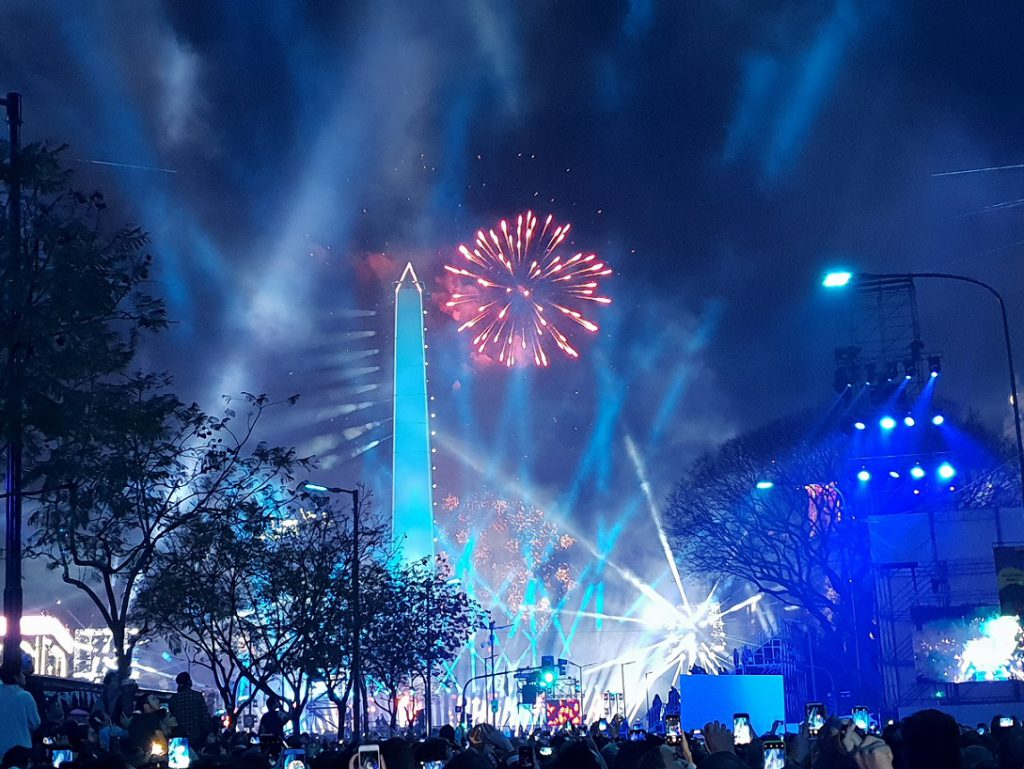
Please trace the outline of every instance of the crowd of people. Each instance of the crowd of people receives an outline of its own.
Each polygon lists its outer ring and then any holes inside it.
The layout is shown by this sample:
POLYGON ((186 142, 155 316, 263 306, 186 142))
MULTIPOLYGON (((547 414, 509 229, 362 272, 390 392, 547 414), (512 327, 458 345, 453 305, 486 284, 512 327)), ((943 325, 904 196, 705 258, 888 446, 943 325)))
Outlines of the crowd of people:
POLYGON ((226 729, 211 713, 186 672, 177 676, 177 692, 165 700, 143 693, 129 706, 122 692, 100 696, 93 713, 57 721, 42 718, 20 668, 5 666, 0 671, 0 768, 133 769, 185 766, 196 769, 514 769, 808 769, 1024 769, 1024 731, 1016 718, 996 717, 990 726, 961 727, 952 716, 936 710, 923 710, 876 733, 858 728, 852 719, 832 718, 813 737, 805 724, 795 733, 777 735, 773 731, 740 744, 727 724, 715 722, 691 733, 651 733, 617 720, 596 722, 588 728, 571 727, 515 735, 483 723, 465 731, 446 725, 430 738, 407 736, 348 744, 310 735, 288 735, 290 725, 274 700, 254 732, 226 729))

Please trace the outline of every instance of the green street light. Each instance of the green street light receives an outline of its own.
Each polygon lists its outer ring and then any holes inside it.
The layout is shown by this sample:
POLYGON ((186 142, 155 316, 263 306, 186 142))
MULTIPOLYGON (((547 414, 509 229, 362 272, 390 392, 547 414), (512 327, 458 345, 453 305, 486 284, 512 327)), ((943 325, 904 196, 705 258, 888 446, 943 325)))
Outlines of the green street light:
POLYGON ((853 273, 846 271, 835 271, 826 274, 822 281, 822 285, 827 288, 838 288, 847 286, 853 278, 853 273))

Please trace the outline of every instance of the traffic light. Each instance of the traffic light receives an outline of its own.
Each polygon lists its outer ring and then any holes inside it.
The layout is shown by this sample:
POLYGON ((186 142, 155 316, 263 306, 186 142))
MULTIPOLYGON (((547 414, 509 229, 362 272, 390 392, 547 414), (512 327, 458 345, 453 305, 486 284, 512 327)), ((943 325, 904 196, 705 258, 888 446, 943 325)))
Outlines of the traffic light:
POLYGON ((521 705, 526 706, 532 706, 536 704, 538 691, 536 684, 528 683, 521 688, 521 705))
POLYGON ((553 655, 544 655, 541 659, 541 666, 538 678, 538 687, 543 690, 552 690, 558 678, 558 668, 556 667, 553 655))

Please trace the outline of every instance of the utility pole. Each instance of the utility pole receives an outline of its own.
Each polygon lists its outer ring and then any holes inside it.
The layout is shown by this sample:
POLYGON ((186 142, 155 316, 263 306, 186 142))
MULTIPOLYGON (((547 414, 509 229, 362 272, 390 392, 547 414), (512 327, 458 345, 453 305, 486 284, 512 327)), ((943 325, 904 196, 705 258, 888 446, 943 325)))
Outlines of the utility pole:
POLYGON ((334 494, 345 493, 352 497, 352 520, 353 524, 352 545, 352 653, 351 677, 352 703, 352 733, 357 738, 361 736, 364 723, 362 716, 365 704, 363 689, 361 641, 360 552, 359 546, 360 528, 360 498, 359 489, 347 489, 339 487, 331 487, 309 482, 301 484, 305 490, 314 494, 334 494))
POLYGON ((361 709, 362 703, 361 697, 362 677, 361 642, 360 558, 359 541, 360 526, 359 489, 353 489, 348 492, 352 495, 353 513, 353 530, 352 541, 353 545, 352 580, 353 584, 352 659, 353 694, 353 732, 357 739, 362 733, 361 729, 363 724, 361 709))
POLYGON ((6 108, 10 145, 10 173, 8 204, 9 244, 9 272, 7 298, 9 309, 8 369, 6 430, 8 445, 6 475, 6 543, 5 582, 3 608, 7 623, 2 660, 6 664, 21 663, 21 622, 23 603, 22 576, 22 476, 23 420, 22 393, 23 365, 20 341, 22 288, 20 151, 21 95, 11 91, 0 102, 6 108))

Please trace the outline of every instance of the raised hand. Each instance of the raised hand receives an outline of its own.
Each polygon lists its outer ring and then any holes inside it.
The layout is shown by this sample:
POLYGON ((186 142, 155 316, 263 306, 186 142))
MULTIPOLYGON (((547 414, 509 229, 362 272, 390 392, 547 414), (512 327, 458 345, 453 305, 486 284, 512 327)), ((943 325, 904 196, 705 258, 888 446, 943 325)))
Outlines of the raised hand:
POLYGON ((735 753, 734 737, 732 731, 724 724, 718 721, 714 721, 705 725, 703 732, 708 749, 710 753, 724 752, 735 753))

